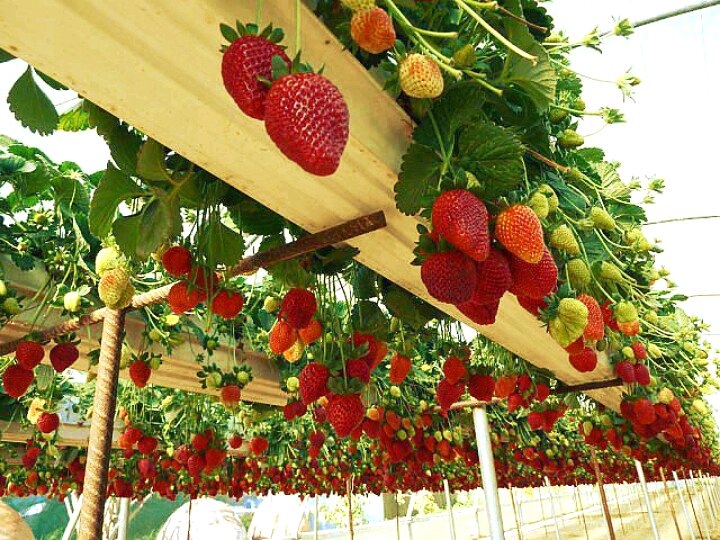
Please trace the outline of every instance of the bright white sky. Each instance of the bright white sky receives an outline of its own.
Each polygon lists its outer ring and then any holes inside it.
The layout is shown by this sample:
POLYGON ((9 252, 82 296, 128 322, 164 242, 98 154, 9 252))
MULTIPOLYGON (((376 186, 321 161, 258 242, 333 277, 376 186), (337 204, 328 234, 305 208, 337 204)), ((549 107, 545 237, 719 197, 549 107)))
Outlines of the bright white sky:
MULTIPOLYGON (((581 73, 612 81, 630 68, 643 82, 635 88, 635 101, 623 101, 620 91, 613 85, 585 80, 584 98, 589 110, 605 107, 620 108, 628 123, 611 126, 588 138, 586 144, 603 148, 608 158, 622 163, 621 174, 623 178, 655 176, 666 179, 666 193, 646 209, 650 221, 696 216, 720 214, 715 183, 720 183, 720 172, 714 161, 718 147, 717 127, 720 123, 720 112, 713 100, 720 89, 720 7, 713 7, 639 28, 630 39, 614 37, 606 40, 602 54, 584 48, 572 54, 573 68, 581 73)), ((716 279, 720 257, 715 243, 720 232, 720 218, 651 226, 644 229, 648 239, 659 238, 665 251, 657 257, 658 263, 668 268, 681 293, 689 295, 720 293, 720 285, 716 279)), ((556 0, 545 5, 555 18, 556 29, 564 29, 573 41, 578 39, 597 26, 602 30, 612 29, 615 19, 628 18, 635 22, 688 4, 677 0, 609 0, 598 2, 556 0)), ((74 134, 60 133, 43 138, 27 131, 15 121, 3 99, 0 108, 0 132, 40 148, 56 161, 73 160, 89 173, 104 168, 109 155, 106 145, 93 131, 74 134)), ((720 334, 720 297, 692 298, 682 306, 689 314, 701 317, 720 334)), ((23 71, 24 65, 16 61, 0 66, 0 96, 6 96, 12 84, 23 71)), ((598 130, 598 125, 587 122, 580 125, 579 132, 585 136, 598 130)), ((55 103, 60 103, 72 97, 68 92, 50 92, 55 103)), ((720 349, 719 335, 707 338, 720 349)))

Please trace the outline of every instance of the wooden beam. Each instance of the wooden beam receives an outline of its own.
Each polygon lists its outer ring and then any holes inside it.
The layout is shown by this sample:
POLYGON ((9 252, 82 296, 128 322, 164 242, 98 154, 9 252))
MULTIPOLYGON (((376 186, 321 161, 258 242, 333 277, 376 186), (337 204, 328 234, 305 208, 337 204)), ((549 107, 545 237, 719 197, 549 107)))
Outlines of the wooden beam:
MULTIPOLYGON (((358 261, 443 310, 537 366, 551 370, 566 384, 581 384, 588 379, 570 366, 566 354, 533 316, 523 309, 510 294, 503 298, 495 325, 481 327, 473 324, 455 308, 431 299, 422 284, 419 267, 411 266, 418 219, 400 214, 395 208, 393 187, 414 126, 408 117, 371 76, 306 7, 302 7, 302 48, 305 59, 316 66, 325 65, 325 74, 336 83, 348 103, 351 118, 349 142, 336 175, 320 178, 306 173, 280 153, 266 134, 263 124, 242 114, 224 90, 220 73, 219 24, 255 20, 254 1, 188 0, 179 4, 172 0, 124 0, 121 10, 113 3, 84 0, 27 0, 0 4, 0 47, 25 60, 308 231, 315 232, 360 215, 381 209, 385 212, 387 228, 347 243, 361 250, 358 261)), ((290 32, 294 25, 294 0, 266 1, 262 24, 272 22, 290 32)), ((609 407, 618 411, 621 391, 614 388, 588 392, 609 407)), ((607 379, 613 376, 609 363, 601 361, 592 376, 607 379)))

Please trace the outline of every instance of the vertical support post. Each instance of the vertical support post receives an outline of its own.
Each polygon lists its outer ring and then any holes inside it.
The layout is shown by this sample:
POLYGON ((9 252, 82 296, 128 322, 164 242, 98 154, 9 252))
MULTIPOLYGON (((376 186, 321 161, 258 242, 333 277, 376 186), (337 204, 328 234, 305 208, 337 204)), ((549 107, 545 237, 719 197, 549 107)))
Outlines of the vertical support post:
MULTIPOLYGON (((521 529, 520 520, 518 514, 518 510, 515 501, 512 485, 510 483, 509 488, 510 496, 517 529, 517 535, 520 540, 523 540, 523 534, 521 529)), ((478 534, 478 538, 480 538, 480 534, 478 534)))
POLYGON ((479 515, 479 509, 481 496, 479 487, 475 491, 475 501, 474 512, 476 527, 477 535, 477 539, 482 537, 481 531, 481 527, 479 515))
POLYGON ((81 493, 79 501, 75 503, 73 512, 69 519, 69 521, 62 536, 62 540, 69 540, 78 523, 80 515, 83 496, 81 493))
POLYGON ((118 520, 118 529, 117 540, 127 540, 127 533, 129 522, 129 512, 130 498, 121 498, 120 501, 120 508, 118 520))
MULTIPOLYGON (((541 508, 542 520, 544 522, 548 521, 547 520, 544 503, 543 498, 542 489, 543 488, 539 487, 537 489, 537 493, 541 508)), ((548 533, 548 528, 546 523, 544 526, 544 534, 547 535, 548 533)))
POLYGON ((560 531, 554 500, 552 493, 551 484, 549 478, 545 475, 545 483, 549 497, 552 516, 554 522, 556 535, 557 540, 561 540, 561 536, 560 531))
MULTIPOLYGON (((685 501, 682 491, 680 487, 680 482, 676 471, 673 471, 673 475, 675 483, 675 486, 678 492, 683 510, 691 537, 692 540, 695 540, 695 535, 693 529, 692 523, 685 501)), ((701 536, 703 534, 700 532, 701 536)), ((699 524, 698 527, 699 530, 699 524)))
MULTIPOLYGON (((708 539, 710 539, 711 535, 705 515, 705 511, 704 508, 705 504, 703 496, 700 490, 700 500, 699 504, 700 506, 699 510, 702 522, 708 539)), ((692 470, 689 470, 692 485, 694 494, 695 493, 696 495, 698 491, 696 485, 694 476, 692 470)))
POLYGON ((452 503, 450 493, 449 484, 447 479, 443 479, 444 488, 445 492, 446 504, 448 511, 448 515, 450 531, 450 540, 456 540, 456 534, 455 525, 452 507, 452 503))
POLYGON ((621 522, 621 528, 623 532, 623 534, 625 533, 623 519, 619 502, 619 498, 617 493, 616 484, 612 484, 614 496, 619 516, 619 518, 621 522))
POLYGON ((490 528, 490 535, 492 540, 504 540, 504 531, 496 477, 495 468, 488 423, 486 407, 473 408, 473 416, 480 462, 486 506, 490 528))
POLYGON ((581 493, 578 487, 577 483, 575 483, 575 490, 574 494, 577 495, 576 502, 576 510, 579 502, 579 515, 582 519, 583 526, 585 531, 586 540, 589 540, 589 536, 585 518, 583 505, 581 498, 581 493))
POLYGON ((668 505, 669 505, 671 513, 678 537, 679 540, 683 540, 683 538, 679 525, 675 511, 674 505, 670 494, 663 468, 661 467, 659 470, 665 493, 668 505))
POLYGON ((319 514, 318 505, 319 495, 316 494, 314 504, 314 528, 313 526, 314 532, 314 540, 318 540, 319 536, 319 514))
POLYGON ((596 453, 594 448, 591 448, 592 461, 597 481, 598 490, 599 490, 602 507, 606 522, 608 534, 611 540, 616 540, 611 517, 608 507, 604 489, 602 480, 602 476, 597 459, 596 453))
POLYGON ((78 540, 96 540, 102 537, 103 522, 107 489, 109 463, 112 441, 116 404, 119 368, 119 361, 125 317, 124 311, 107 309, 104 321, 92 416, 87 458, 78 540))
POLYGON ((641 464, 636 458, 635 464, 647 507, 651 527, 655 540, 660 540, 660 539, 651 502, 643 469, 641 464))
POLYGON ((702 472, 698 470, 698 480, 700 484, 699 490, 703 499, 703 503, 708 510, 708 513, 710 517, 710 521, 709 525, 714 529, 716 525, 715 510, 713 502, 705 489, 705 481, 702 472))
POLYGON ((698 530, 699 535, 702 540, 704 538, 703 533, 700 524, 692 497, 692 494, 689 488, 687 478, 683 468, 683 482, 690 504, 698 530))
POLYGON ((346 480, 346 488, 349 506, 348 516, 349 524, 350 540, 354 540, 353 516, 352 511, 352 487, 353 489, 352 482, 353 478, 352 475, 346 480))

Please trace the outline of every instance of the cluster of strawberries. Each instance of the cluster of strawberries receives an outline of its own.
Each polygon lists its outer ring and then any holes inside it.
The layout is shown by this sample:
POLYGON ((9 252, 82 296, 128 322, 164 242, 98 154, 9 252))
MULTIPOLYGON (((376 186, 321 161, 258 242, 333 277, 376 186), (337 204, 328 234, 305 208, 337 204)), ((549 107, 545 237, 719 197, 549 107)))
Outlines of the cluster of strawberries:
POLYGON ((219 287, 219 279, 216 273, 209 269, 194 266, 192 254, 187 248, 180 246, 174 246, 165 251, 162 257, 162 263, 167 273, 173 277, 182 279, 171 287, 168 296, 168 302, 172 311, 178 315, 194 308, 209 298, 211 302, 211 312, 227 320, 235 318, 243 308, 244 300, 241 293, 219 287))
POLYGON ((271 351, 275 354, 283 354, 287 361, 295 362, 301 359, 307 345, 313 343, 322 336, 323 330, 322 324, 314 318, 317 311, 317 302, 313 292, 303 289, 295 288, 289 290, 283 298, 278 314, 278 319, 271 329, 269 337, 269 344, 271 351))
POLYGON ((337 169, 349 136, 349 112, 343 97, 337 87, 324 76, 311 72, 290 72, 301 68, 299 61, 291 62, 284 50, 277 42, 283 38, 282 32, 270 26, 259 35, 255 35, 252 25, 244 26, 238 22, 236 30, 224 25, 220 26, 224 34, 230 41, 229 47, 223 47, 222 75, 225 88, 240 109, 250 117, 264 121, 267 133, 284 155, 312 174, 323 176, 332 175, 337 169))

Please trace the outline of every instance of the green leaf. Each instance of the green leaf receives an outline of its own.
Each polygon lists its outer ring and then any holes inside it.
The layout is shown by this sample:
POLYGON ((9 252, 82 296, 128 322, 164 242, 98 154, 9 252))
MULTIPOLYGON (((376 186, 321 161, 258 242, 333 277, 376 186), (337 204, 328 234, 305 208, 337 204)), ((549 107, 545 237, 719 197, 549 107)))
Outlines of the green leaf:
POLYGON ((484 89, 478 84, 467 80, 456 84, 446 90, 442 98, 435 102, 431 110, 432 119, 429 115, 413 133, 413 140, 417 143, 433 148, 440 152, 441 146, 438 140, 438 131, 442 142, 442 146, 447 149, 451 147, 455 134, 459 128, 471 122, 480 115, 486 98, 484 89))
POLYGON ((83 108, 88 114, 88 122, 91 127, 96 129, 98 134, 107 141, 109 141, 110 137, 120 122, 116 117, 85 98, 83 101, 83 108))
POLYGON ((237 227, 247 234, 252 234, 265 236, 279 233, 283 231, 285 227, 285 220, 283 217, 250 198, 246 198, 229 209, 231 218, 237 227))
POLYGON ((231 43, 239 38, 238 32, 233 28, 221 22, 220 27, 221 33, 225 39, 231 43))
POLYGON ((59 118, 53 103, 37 84, 32 73, 32 68, 28 66, 27 70, 13 85, 9 92, 7 101, 10 109, 21 124, 32 131, 44 135, 52 133, 58 124, 59 118))
POLYGON ((440 178, 440 171, 442 163, 432 148, 413 142, 404 157, 397 183, 394 186, 396 205, 399 211, 407 215, 417 214, 423 207, 422 200, 423 196, 431 186, 436 186, 440 178))
POLYGON ((85 215, 89 212, 90 197, 86 187, 76 176, 68 174, 57 177, 51 182, 56 206, 58 208, 65 213, 70 215, 75 214, 85 215))
POLYGON ((131 128, 122 122, 115 127, 109 136, 108 143, 111 155, 118 167, 130 175, 135 176, 138 163, 138 153, 143 142, 141 137, 131 128))
MULTIPOLYGON (((283 286, 290 288, 294 287, 305 288, 310 281, 310 275, 296 258, 289 260, 280 262, 267 267, 266 269, 273 279, 275 281, 283 286)), ((286 242, 283 234, 277 234, 263 238, 258 250, 260 252, 284 245, 286 242)))
POLYGON ((377 274, 373 271, 362 265, 356 265, 355 270, 351 277, 350 283, 355 297, 361 299, 370 299, 378 296, 377 282, 377 274))
POLYGON ((171 182, 171 179, 165 167, 165 151, 163 146, 155 140, 148 139, 142 146, 137 157, 137 175, 145 180, 160 182, 171 182))
POLYGON ((420 312, 421 301, 417 299, 409 292, 394 284, 386 288, 383 294, 383 302, 392 315, 396 317, 416 330, 420 330, 432 317, 423 316, 420 312))
POLYGON ((530 61, 515 54, 509 54, 509 61, 503 78, 505 82, 514 84, 522 88, 532 100, 540 111, 547 109, 550 104, 554 103, 557 80, 556 72, 550 61, 550 57, 540 44, 530 38, 523 49, 538 58, 537 63, 534 67, 530 61))
POLYGON ((76 132, 90 129, 88 113, 83 109, 82 102, 79 102, 78 104, 61 114, 59 118, 59 122, 57 128, 59 131, 76 132))
POLYGON ((135 257, 140 260, 145 260, 165 242, 181 233, 181 225, 179 208, 176 198, 155 198, 143 207, 139 224, 140 233, 136 242, 135 257))
POLYGON ((470 189, 475 195, 482 199, 493 199, 507 192, 523 180, 524 168, 522 157, 522 147, 515 137, 508 130, 486 122, 477 122, 463 130, 459 142, 460 165, 466 170, 474 174, 480 185, 470 189))
POLYGON ((60 83, 51 77, 40 71, 36 69, 35 72, 46 84, 55 90, 68 90, 68 87, 60 83))
POLYGON ((608 162, 601 162, 592 165, 599 176, 601 183, 601 192, 603 196, 618 199, 629 199, 630 193, 630 189, 622 181, 616 169, 616 166, 608 162))
POLYGON ((3 49, 0 49, 0 63, 4 63, 14 59, 17 58, 3 49))
POLYGON ((364 333, 383 334, 387 333, 388 327, 388 321, 387 317, 380 308, 377 303, 365 300, 356 303, 353 307, 351 318, 353 329, 364 333))
POLYGON ((90 206, 89 223, 91 231, 99 238, 104 238, 109 234, 117 209, 121 202, 144 195, 144 191, 133 182, 130 177, 109 163, 104 175, 93 195, 90 206))
POLYGON ((585 147, 576 150, 572 153, 588 162, 600 162, 605 158, 605 153, 602 149, 598 148, 590 147, 585 147))
POLYGON ((229 267, 237 263, 243 256, 245 247, 243 236, 222 223, 218 214, 214 213, 198 233, 198 241, 200 250, 211 263, 221 263, 229 267))
POLYGON ((142 219, 142 214, 139 213, 128 216, 119 216, 112 224, 112 231, 118 246, 123 253, 129 257, 135 258, 137 249, 138 242, 140 237, 140 223, 142 219))
POLYGON ((33 171, 37 168, 35 163, 15 154, 5 154, 0 156, 0 174, 5 175, 9 175, 17 173, 28 173, 33 171))

